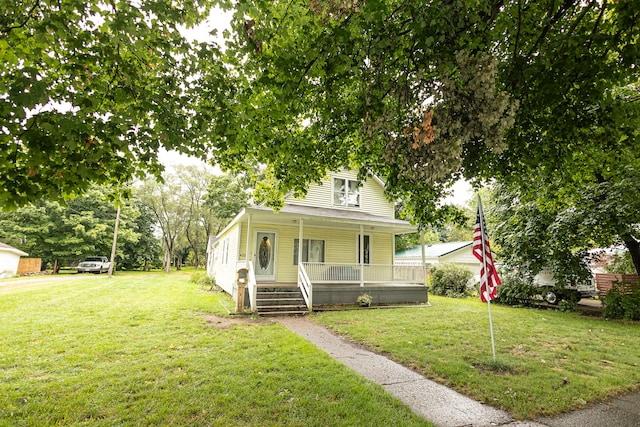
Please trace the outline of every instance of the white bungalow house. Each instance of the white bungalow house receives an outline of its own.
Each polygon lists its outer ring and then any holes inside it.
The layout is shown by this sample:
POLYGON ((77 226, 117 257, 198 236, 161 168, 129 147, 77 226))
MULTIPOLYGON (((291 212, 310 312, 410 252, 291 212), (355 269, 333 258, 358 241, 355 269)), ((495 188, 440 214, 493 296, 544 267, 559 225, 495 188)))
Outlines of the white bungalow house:
POLYGON ((0 278, 16 276, 21 255, 22 256, 28 256, 28 254, 18 249, 6 244, 0 242, 0 278))
MULTIPOLYGON (((480 263, 472 252, 473 241, 464 241, 462 242, 452 242, 429 244, 424 244, 424 260, 425 264, 454 263, 466 267, 475 272, 480 267, 480 263)), ((400 251, 395 254, 395 262, 399 264, 409 264, 407 265, 420 264, 422 261, 422 250, 420 245, 416 245, 400 251)))
POLYGON ((311 185, 305 198, 286 197, 284 206, 277 214, 270 208, 259 205, 250 206, 242 210, 221 233, 209 242, 207 272, 223 290, 233 295, 237 302, 244 297, 236 292, 246 286, 247 303, 253 311, 263 313, 276 306, 285 306, 283 300, 289 299, 298 301, 291 304, 288 311, 310 310, 315 306, 333 304, 355 304, 359 295, 366 293, 372 296, 375 303, 425 302, 428 298, 422 268, 393 266, 395 234, 416 232, 416 228, 407 222, 395 218, 394 204, 384 197, 384 182, 373 176, 363 182, 357 181, 357 172, 344 170, 329 175, 318 185, 311 185), (267 298, 277 296, 281 299, 277 304, 267 298))
MULTIPOLYGON (((474 275, 474 281, 478 282, 480 278, 480 263, 477 258, 473 255, 473 241, 463 241, 461 242, 450 242, 424 245, 424 261, 426 266, 431 266, 441 263, 453 263, 469 269, 474 275)), ((420 245, 416 245, 404 250, 398 251, 395 255, 395 263, 401 265, 422 265, 422 250, 420 245)))

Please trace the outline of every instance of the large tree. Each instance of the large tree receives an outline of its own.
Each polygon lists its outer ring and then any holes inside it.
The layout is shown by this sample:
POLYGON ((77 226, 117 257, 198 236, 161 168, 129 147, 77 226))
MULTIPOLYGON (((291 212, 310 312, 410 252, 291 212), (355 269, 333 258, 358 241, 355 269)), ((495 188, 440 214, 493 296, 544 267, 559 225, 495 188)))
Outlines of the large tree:
MULTIPOLYGON (((448 185, 460 176, 476 179, 511 173, 524 166, 555 162, 555 157, 571 151, 574 137, 594 117, 590 112, 608 98, 610 90, 637 77, 639 5, 630 1, 611 2, 498 0, 483 2, 459 0, 425 1, 350 1, 328 0, 263 2, 248 0, 235 2, 234 34, 227 46, 227 62, 235 77, 233 96, 224 101, 223 121, 212 121, 211 134, 219 138, 216 159, 225 166, 239 167, 261 161, 268 163, 280 195, 292 189, 304 193, 307 183, 319 179, 328 169, 356 165, 386 177, 392 195, 415 199, 413 215, 421 221, 434 221, 438 210, 432 201, 442 197, 448 185), (541 138, 553 134, 553 141, 541 138)), ((203 81, 210 79, 204 70, 203 81)), ((212 110, 203 109, 203 117, 212 110)))
MULTIPOLYGON (((593 113, 593 122, 578 130, 584 134, 571 141, 577 147, 566 154, 555 154, 555 167, 551 158, 534 169, 520 168, 517 176, 501 180, 494 193, 496 203, 493 215, 498 226, 495 236, 503 250, 502 254, 511 264, 520 266, 533 274, 544 268, 550 268, 558 277, 567 276, 578 277, 585 274, 591 249, 624 244, 628 250, 636 272, 640 274, 640 147, 638 139, 640 131, 640 93, 637 85, 613 90, 609 99, 599 105, 593 113)), ((552 145, 549 149, 561 149, 552 145)))
POLYGON ((181 166, 176 168, 176 175, 181 185, 182 205, 187 208, 186 212, 184 216, 187 221, 184 236, 193 255, 193 265, 196 270, 199 268, 202 262, 206 265, 206 248, 215 220, 211 211, 206 206, 207 193, 209 184, 213 178, 211 171, 203 167, 198 167, 193 166, 181 166))
MULTIPOLYGON (((638 120, 633 111, 638 102, 640 39, 640 5, 637 1, 531 0, 452 0, 272 1, 241 0, 235 3, 234 32, 227 46, 227 60, 235 85, 220 117, 224 117, 224 134, 215 120, 209 135, 220 135, 216 159, 225 166, 239 167, 261 161, 269 164, 268 176, 277 190, 271 193, 273 200, 290 190, 304 192, 307 184, 320 178, 329 169, 353 165, 385 177, 390 196, 402 198, 410 216, 421 224, 441 221, 456 211, 438 204, 450 184, 461 176, 476 182, 492 179, 523 186, 533 186, 535 174, 559 184, 577 200, 581 182, 624 187, 625 180, 638 174, 638 120), (604 165, 599 175, 594 165, 604 165), (564 187, 567 175, 573 182, 564 187)), ((620 205, 620 209, 632 210, 634 205, 620 205)), ((202 109, 202 120, 212 110, 202 109)), ((633 246, 636 237, 624 241, 633 246)))
POLYGON ((188 245, 180 245, 181 240, 186 240, 183 235, 188 225, 189 205, 182 203, 183 197, 183 188, 175 175, 166 173, 162 183, 151 177, 134 189, 134 193, 153 216, 155 224, 161 237, 164 254, 163 269, 169 272, 177 251, 188 245))
MULTIPOLYGON (((210 0, 147 0, 134 2, 127 0, 27 0, 0 2, 0 178, 0 206, 16 206, 43 197, 54 199, 85 191, 91 182, 128 182, 136 172, 150 171, 158 176, 162 168, 157 159, 159 146, 200 155, 206 150, 190 132, 189 109, 192 99, 188 83, 196 72, 196 49, 179 33, 179 28, 192 26, 208 15, 210 0)), ((209 44, 208 50, 215 53, 215 46, 209 44)))

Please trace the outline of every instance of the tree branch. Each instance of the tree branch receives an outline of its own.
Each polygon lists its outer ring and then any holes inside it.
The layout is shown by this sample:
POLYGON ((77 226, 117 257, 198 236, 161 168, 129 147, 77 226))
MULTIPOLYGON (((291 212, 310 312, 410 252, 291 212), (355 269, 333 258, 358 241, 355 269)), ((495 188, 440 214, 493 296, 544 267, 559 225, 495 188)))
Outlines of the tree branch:
POLYGON ((5 27, 7 28, 0 29, 0 32, 3 33, 7 34, 12 30, 25 27, 28 22, 31 18, 36 8, 40 7, 40 2, 36 1, 32 7, 28 12, 26 17, 23 22, 17 25, 11 26, 5 27))

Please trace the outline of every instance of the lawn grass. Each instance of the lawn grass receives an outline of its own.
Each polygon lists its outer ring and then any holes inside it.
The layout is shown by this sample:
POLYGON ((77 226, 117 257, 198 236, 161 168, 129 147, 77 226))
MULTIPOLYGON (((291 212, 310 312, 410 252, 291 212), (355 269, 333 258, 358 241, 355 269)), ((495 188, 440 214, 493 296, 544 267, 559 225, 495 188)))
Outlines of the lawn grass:
POLYGON ((57 278, 50 281, 0 285, 0 426, 172 426, 313 426, 342 425, 385 426, 389 425, 418 426, 429 425, 379 386, 365 380, 281 325, 270 321, 250 319, 231 321, 225 308, 233 305, 229 297, 223 293, 205 292, 189 281, 189 273, 159 273, 119 273, 110 279, 103 275, 88 275, 68 280, 57 278))
POLYGON ((521 419, 531 419, 537 416, 554 415, 634 389, 640 384, 640 323, 607 320, 578 314, 536 309, 515 308, 492 305, 497 362, 493 363, 487 305, 473 299, 454 299, 430 296, 431 307, 379 310, 325 312, 312 316, 314 320, 410 367, 426 376, 490 405, 504 409, 521 419))

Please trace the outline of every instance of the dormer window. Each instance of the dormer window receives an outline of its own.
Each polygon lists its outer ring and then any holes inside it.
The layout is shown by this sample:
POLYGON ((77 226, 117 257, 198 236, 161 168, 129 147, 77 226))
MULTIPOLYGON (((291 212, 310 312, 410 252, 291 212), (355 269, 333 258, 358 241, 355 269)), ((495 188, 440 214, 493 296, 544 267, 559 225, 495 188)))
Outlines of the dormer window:
POLYGON ((334 178, 333 182, 334 186, 333 191, 333 205, 337 206, 360 207, 360 190, 361 186, 359 181, 342 178, 334 178))

